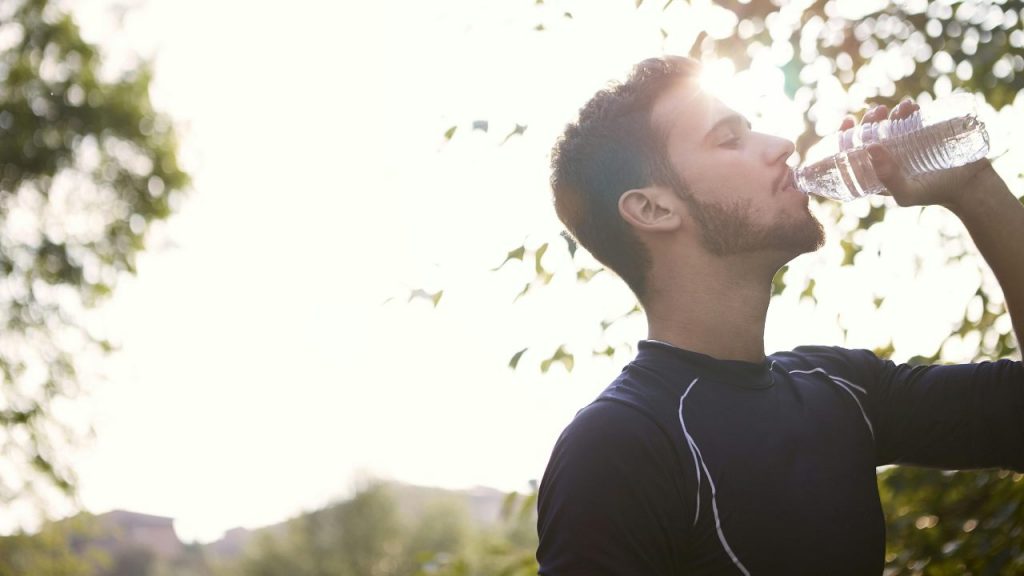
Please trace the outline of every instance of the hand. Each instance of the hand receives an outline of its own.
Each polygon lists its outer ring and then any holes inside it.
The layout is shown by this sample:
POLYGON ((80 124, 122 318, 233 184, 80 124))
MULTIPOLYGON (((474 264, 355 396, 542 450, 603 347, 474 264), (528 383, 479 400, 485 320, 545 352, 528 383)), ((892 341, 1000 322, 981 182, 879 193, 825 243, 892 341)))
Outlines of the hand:
MULTIPOLYGON (((884 194, 892 196, 900 206, 929 205, 943 205, 955 211, 960 201, 978 187, 1000 186, 1004 184, 986 159, 955 168, 908 178, 902 173, 896 160, 883 145, 875 143, 868 146, 868 151, 877 175, 887 190, 884 194)), ((905 118, 919 109, 918 105, 907 98, 890 111, 887 106, 877 106, 868 111, 862 119, 862 123, 879 122, 887 117, 892 120, 905 118)), ((855 126, 855 119, 849 116, 841 123, 841 131, 855 126)))

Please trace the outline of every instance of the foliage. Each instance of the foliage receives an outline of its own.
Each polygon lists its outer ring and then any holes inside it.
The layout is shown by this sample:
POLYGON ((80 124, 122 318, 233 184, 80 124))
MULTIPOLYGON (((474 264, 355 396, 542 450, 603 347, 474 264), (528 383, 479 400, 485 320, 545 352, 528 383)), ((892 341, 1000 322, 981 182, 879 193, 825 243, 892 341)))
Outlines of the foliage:
POLYGON ((88 517, 83 516, 76 519, 46 525, 35 534, 20 532, 12 535, 0 537, 0 576, 21 576, 29 574, 45 574, 55 576, 92 576, 96 570, 103 570, 110 565, 110 559, 101 553, 81 551, 75 543, 95 532, 95 527, 88 517))
MULTIPOLYGON (((150 540, 126 538, 123 530, 87 513, 46 525, 37 533, 0 537, 0 576, 43 574, 58 576, 304 576, 496 576, 523 576, 536 573, 535 551, 537 542, 535 530, 536 484, 527 495, 507 494, 498 517, 491 521, 472 520, 465 497, 442 490, 416 488, 400 491, 390 484, 372 483, 358 490, 352 498, 258 531, 239 556, 206 550, 200 544, 189 544, 173 557, 163 557, 150 540)), ((483 511, 496 504, 488 495, 483 511)))
POLYGON ((152 551, 144 547, 136 545, 125 547, 112 557, 109 567, 98 571, 97 576, 144 576, 152 574, 156 561, 156 556, 152 551))
POLYGON ((237 564, 222 566, 222 576, 243 575, 252 576, 286 574, 301 576, 411 576, 423 570, 433 574, 450 564, 449 559, 458 557, 467 547, 471 535, 466 511, 460 503, 450 500, 434 500, 412 519, 400 509, 388 484, 375 483, 360 490, 352 499, 302 516, 292 521, 278 534, 264 533, 237 564))
POLYGON ((1024 475, 992 470, 972 472, 945 472, 916 468, 892 468, 879 474, 880 491, 886 506, 888 525, 892 534, 887 555, 887 576, 925 574, 941 576, 975 574, 1020 574, 1024 568, 1024 475))
POLYGON ((537 547, 536 520, 536 483, 525 496, 514 492, 508 494, 503 504, 499 524, 490 530, 481 531, 460 555, 441 554, 423 566, 414 576, 529 576, 537 574, 539 568, 534 555, 537 547))
POLYGON ((176 135, 169 120, 152 108, 149 96, 151 72, 145 63, 116 74, 105 68, 101 50, 83 40, 72 17, 51 0, 5 0, 0 6, 0 281, 0 444, 6 462, 19 474, 0 477, 0 502, 7 502, 28 491, 37 492, 54 487, 65 493, 73 493, 74 477, 65 450, 75 437, 68 421, 58 417, 59 404, 81 393, 83 359, 111 350, 111 344, 86 328, 82 312, 110 295, 121 272, 133 272, 150 224, 168 218, 190 180, 178 164, 176 135))

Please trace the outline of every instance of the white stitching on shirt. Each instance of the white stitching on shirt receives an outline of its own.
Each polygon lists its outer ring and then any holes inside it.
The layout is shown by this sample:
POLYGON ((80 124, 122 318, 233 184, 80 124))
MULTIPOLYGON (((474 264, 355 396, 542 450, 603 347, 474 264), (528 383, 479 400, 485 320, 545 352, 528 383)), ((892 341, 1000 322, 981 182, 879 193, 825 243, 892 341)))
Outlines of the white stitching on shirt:
POLYGON ((696 473, 697 480, 696 501, 695 514, 692 526, 696 526, 699 517, 700 507, 701 468, 698 462, 697 454, 695 451, 695 445, 686 428, 683 418, 683 402, 686 396, 700 378, 695 378, 687 388, 683 395, 680 397, 679 408, 679 420, 681 425, 690 450, 693 457, 696 473))
POLYGON ((842 378, 834 376, 828 373, 823 369, 819 367, 812 370, 795 370, 789 371, 790 374, 799 373, 804 374, 808 374, 816 372, 822 373, 838 383, 845 384, 854 388, 867 396, 867 391, 862 387, 842 378))
MULTIPOLYGON (((695 378, 680 397, 679 414, 680 423, 696 463, 699 459, 700 465, 697 470, 698 478, 698 507, 699 503, 700 469, 702 467, 707 478, 711 492, 712 506, 717 534, 722 545, 734 564, 744 576, 750 576, 750 573, 740 561, 728 544, 721 527, 720 517, 717 506, 715 485, 696 443, 687 431, 683 417, 683 402, 686 396, 700 378, 695 378)), ((695 515, 695 525, 697 520, 695 515)))
POLYGON ((792 370, 788 372, 791 374, 810 374, 815 372, 819 372, 823 374, 831 380, 838 386, 845 391, 854 399, 860 410, 873 441, 875 437, 872 425, 860 400, 857 396, 850 388, 851 387, 861 392, 866 396, 867 392, 865 389, 846 380, 838 377, 833 376, 821 368, 816 368, 812 370, 792 370))

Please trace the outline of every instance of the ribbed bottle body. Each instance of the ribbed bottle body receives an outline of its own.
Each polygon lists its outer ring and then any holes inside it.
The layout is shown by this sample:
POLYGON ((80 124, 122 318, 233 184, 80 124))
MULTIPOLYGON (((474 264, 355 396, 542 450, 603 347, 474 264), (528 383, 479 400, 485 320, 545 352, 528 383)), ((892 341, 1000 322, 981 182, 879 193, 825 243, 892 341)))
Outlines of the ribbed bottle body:
MULTIPOLYGON (((848 134, 841 135, 840 140, 846 148, 831 156, 797 169, 795 173, 797 186, 801 191, 843 201, 847 201, 884 191, 884 187, 875 173, 866 148, 873 142, 879 142, 891 152, 905 175, 911 177, 964 165, 985 157, 989 151, 989 138, 984 126, 971 109, 965 109, 961 115, 930 121, 919 110, 905 119, 866 125, 852 137, 848 134)), ((963 99, 958 99, 956 104, 963 108, 963 99)))

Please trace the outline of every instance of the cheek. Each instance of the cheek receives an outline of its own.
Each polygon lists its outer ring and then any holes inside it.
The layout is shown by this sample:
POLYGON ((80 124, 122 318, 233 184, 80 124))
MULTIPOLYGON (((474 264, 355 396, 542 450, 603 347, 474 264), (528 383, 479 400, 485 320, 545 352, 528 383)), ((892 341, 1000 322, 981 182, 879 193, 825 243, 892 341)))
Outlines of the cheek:
POLYGON ((702 170, 699 178, 688 181, 694 194, 699 195, 700 199, 720 204, 739 204, 744 205, 757 204, 760 197, 758 181, 747 171, 738 168, 736 164, 718 167, 709 165, 702 170))
POLYGON ((751 208, 756 212, 763 212, 765 196, 771 194, 771 182, 766 180, 763 168, 759 171, 757 166, 750 162, 750 152, 739 149, 718 148, 711 151, 703 151, 691 152, 688 156, 681 153, 674 163, 687 188, 694 197, 701 201, 728 204, 740 203, 745 205, 754 204, 751 208))

